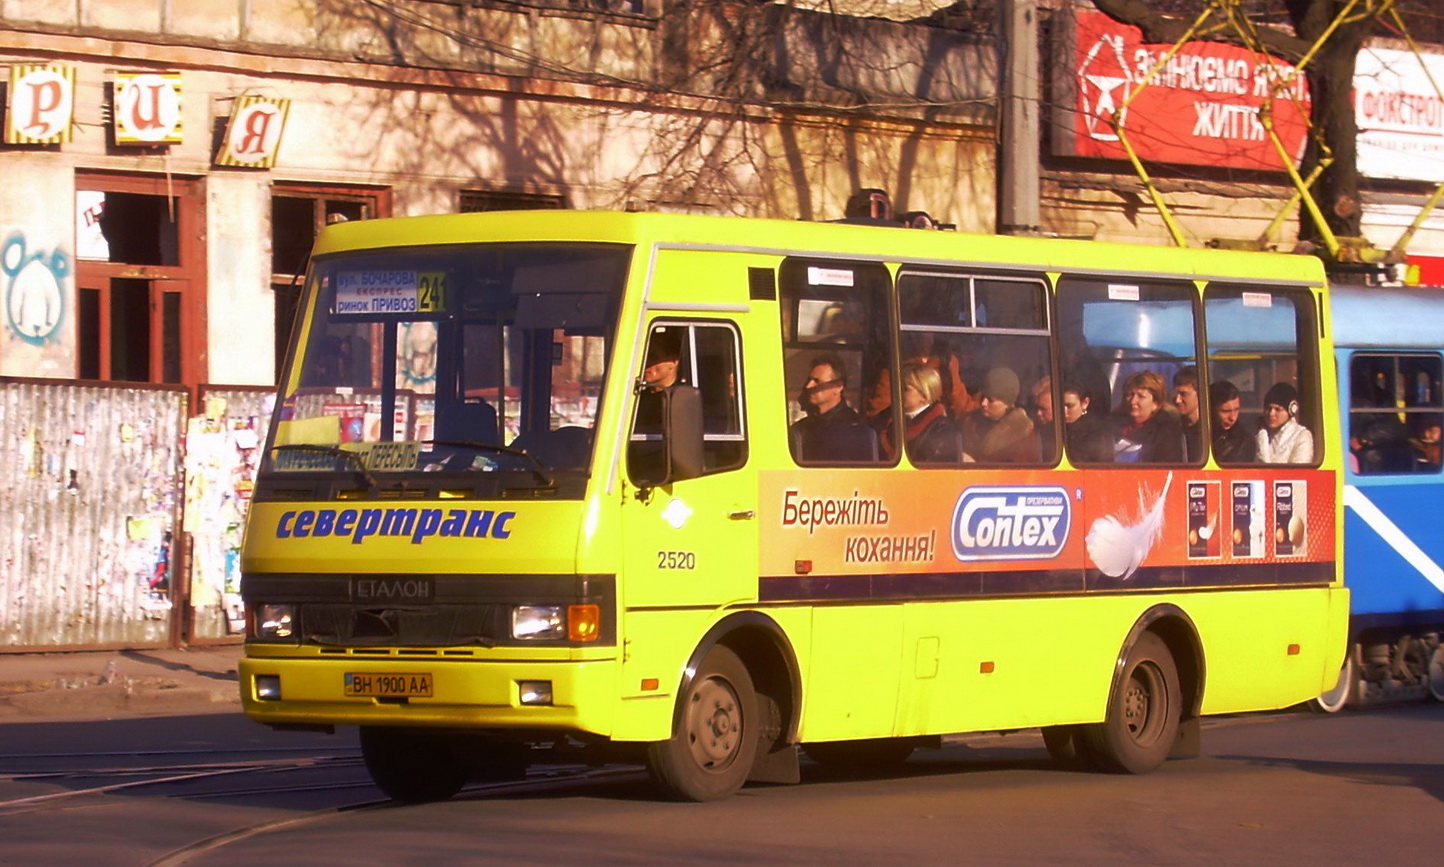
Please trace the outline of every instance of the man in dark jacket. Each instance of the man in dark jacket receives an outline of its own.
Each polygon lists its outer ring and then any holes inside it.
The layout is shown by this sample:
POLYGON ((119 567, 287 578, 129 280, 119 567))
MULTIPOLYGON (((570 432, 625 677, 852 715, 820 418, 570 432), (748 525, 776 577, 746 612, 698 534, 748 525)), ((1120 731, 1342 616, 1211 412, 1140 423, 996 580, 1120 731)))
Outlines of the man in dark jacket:
POLYGON ((790 435, 796 460, 808 462, 846 462, 873 461, 877 459, 876 433, 864 421, 861 415, 847 403, 844 395, 847 383, 845 365, 837 356, 829 353, 814 357, 802 395, 808 414, 793 424, 790 435))
POLYGON ((1185 440, 1185 457, 1188 462, 1202 461, 1205 452, 1202 436, 1202 430, 1198 388, 1198 372, 1196 366, 1188 365, 1178 370, 1173 377, 1173 403, 1179 413, 1179 417, 1185 440))
POLYGON ((1239 424, 1241 397, 1236 387, 1226 379, 1211 384, 1209 394, 1213 425, 1213 447, 1215 460, 1221 465, 1254 463, 1257 458, 1257 447, 1255 438, 1239 424))

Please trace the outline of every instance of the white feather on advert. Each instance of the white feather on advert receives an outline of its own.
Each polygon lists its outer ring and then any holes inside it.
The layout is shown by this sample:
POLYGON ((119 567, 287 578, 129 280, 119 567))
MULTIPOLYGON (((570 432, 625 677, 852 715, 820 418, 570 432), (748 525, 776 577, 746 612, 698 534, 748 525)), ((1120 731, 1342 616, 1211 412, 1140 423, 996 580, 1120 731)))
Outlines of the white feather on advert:
POLYGON ((1139 491, 1140 519, 1134 523, 1126 523, 1116 515, 1109 515, 1096 519, 1091 526, 1085 539, 1087 552, 1094 565, 1106 575, 1127 580, 1146 558, 1161 535, 1166 497, 1174 475, 1169 471, 1161 493, 1149 505, 1147 487, 1141 487, 1139 491))

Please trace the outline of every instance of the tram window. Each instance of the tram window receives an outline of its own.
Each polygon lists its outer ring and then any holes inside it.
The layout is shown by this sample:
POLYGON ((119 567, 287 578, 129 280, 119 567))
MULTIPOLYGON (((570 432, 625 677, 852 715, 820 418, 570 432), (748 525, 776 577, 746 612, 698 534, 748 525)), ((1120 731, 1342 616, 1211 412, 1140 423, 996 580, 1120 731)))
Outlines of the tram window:
POLYGON ((1080 401, 1086 398, 1092 421, 1080 429, 1081 419, 1066 428, 1070 461, 1076 464, 1108 463, 1108 449, 1098 447, 1100 439, 1111 437, 1113 463, 1201 464, 1206 427, 1201 408, 1190 419, 1174 404, 1175 385, 1197 377, 1196 315, 1197 291, 1191 283, 1064 277, 1058 282, 1058 314, 1063 386, 1080 401))
POLYGON ((742 387, 740 337, 732 323, 660 322, 654 324, 649 337, 641 378, 646 384, 638 397, 636 414, 628 454, 628 474, 639 484, 654 483, 665 475, 662 456, 661 392, 674 387, 692 390, 699 400, 703 438, 700 474, 704 475, 739 468, 748 458, 742 387), (653 365, 659 361, 660 379, 653 365))
POLYGON ((1218 285, 1210 285, 1205 292, 1208 375, 1214 458, 1221 465, 1264 463, 1315 464, 1323 450, 1314 300, 1306 290, 1218 285))
POLYGON ((1359 354, 1351 357, 1349 373, 1349 430, 1350 466, 1356 474, 1365 475, 1439 473, 1441 468, 1441 432, 1444 428, 1444 395, 1441 391, 1441 377, 1444 373, 1444 363, 1439 355, 1430 353, 1396 354, 1359 354))
MULTIPOLYGON (((1046 284, 1040 278, 1006 275, 994 276, 904 268, 897 278, 904 377, 927 389, 936 388, 939 410, 925 409, 917 418, 927 419, 927 413, 941 416, 919 432, 917 419, 911 420, 914 436, 907 437, 909 460, 920 465, 956 465, 960 463, 1050 465, 1057 461, 1059 420, 1055 414, 1046 284)), ((907 396, 903 408, 911 412, 908 400, 928 406, 933 395, 907 396)))
POLYGON ((784 261, 779 272, 785 388, 788 399, 789 444, 794 460, 803 465, 851 465, 893 462, 881 446, 898 424, 888 364, 892 356, 890 319, 887 298, 891 281, 886 269, 880 264, 795 258, 784 261))

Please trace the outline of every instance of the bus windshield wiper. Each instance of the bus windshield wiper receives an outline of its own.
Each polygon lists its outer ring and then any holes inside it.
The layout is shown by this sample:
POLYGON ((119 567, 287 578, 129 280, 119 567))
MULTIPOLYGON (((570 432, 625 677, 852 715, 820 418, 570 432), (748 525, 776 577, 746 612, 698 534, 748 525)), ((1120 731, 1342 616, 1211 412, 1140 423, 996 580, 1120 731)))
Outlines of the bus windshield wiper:
POLYGON ((555 481, 545 473, 545 468, 536 456, 528 452, 506 446, 482 442, 461 440, 431 440, 430 444, 454 447, 466 448, 517 457, 527 461, 529 470, 542 487, 555 487, 555 481))
POLYGON ((272 451, 289 450, 325 454, 342 458, 355 466, 357 473, 366 484, 368 488, 374 490, 378 485, 377 481, 366 466, 362 453, 357 451, 349 450, 330 445, 303 443, 291 443, 272 446, 272 451))

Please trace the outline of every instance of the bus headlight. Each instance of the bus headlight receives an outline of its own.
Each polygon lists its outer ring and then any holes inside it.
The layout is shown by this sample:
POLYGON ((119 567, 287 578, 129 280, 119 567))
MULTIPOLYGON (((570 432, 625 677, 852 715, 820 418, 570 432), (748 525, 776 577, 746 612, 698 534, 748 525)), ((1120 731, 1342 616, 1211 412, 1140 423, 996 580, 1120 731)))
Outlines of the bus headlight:
POLYGON ((254 638, 264 640, 290 640, 295 638, 295 606, 291 604, 257 604, 254 609, 254 638))
POLYGON ((512 609, 512 638, 520 640, 538 640, 563 639, 567 637, 565 606, 553 605, 540 606, 534 605, 519 605, 512 609))

